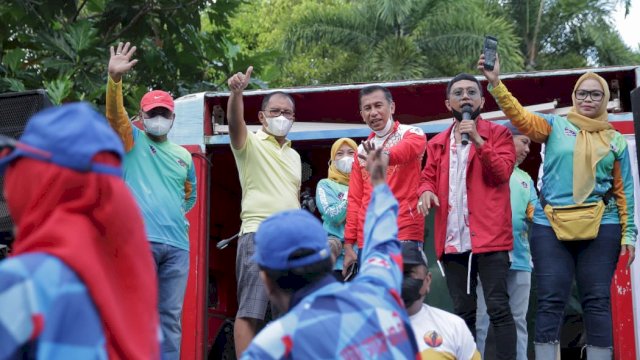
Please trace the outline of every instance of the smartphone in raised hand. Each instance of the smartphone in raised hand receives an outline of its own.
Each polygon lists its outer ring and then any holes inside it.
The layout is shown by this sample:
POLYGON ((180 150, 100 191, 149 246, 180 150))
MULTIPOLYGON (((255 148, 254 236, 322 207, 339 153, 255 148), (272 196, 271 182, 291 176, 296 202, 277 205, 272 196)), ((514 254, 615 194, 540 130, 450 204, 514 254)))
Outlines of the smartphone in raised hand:
POLYGON ((358 272, 359 268, 358 267, 358 263, 356 262, 354 262, 348 267, 346 275, 344 277, 344 281, 347 282, 352 280, 353 279, 354 279, 358 272))
POLYGON ((485 36, 484 43, 483 52, 485 61, 484 62, 484 68, 487 70, 493 70, 495 65, 497 51, 498 41, 496 37, 490 36, 485 36))

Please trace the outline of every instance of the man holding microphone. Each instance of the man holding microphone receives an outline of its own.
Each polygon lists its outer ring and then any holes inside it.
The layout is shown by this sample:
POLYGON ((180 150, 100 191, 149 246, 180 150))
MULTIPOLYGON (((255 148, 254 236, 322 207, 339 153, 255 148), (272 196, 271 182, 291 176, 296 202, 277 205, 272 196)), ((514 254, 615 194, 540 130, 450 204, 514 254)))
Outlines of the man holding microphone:
POLYGON ((482 119, 479 115, 484 103, 481 86, 477 79, 471 75, 463 73, 455 77, 448 83, 445 104, 456 119, 450 127, 430 140, 427 147, 427 162, 422 172, 418 193, 420 197, 417 210, 426 216, 433 207, 437 207, 435 223, 435 248, 438 261, 443 264, 448 288, 454 304, 454 312, 464 319, 475 338, 477 275, 481 279, 487 304, 487 310, 497 338, 501 339, 502 346, 498 350, 497 359, 514 359, 516 354, 516 333, 507 292, 506 279, 510 266, 508 253, 513 247, 509 190, 509 180, 515 164, 515 150, 511 134, 507 128, 482 119))

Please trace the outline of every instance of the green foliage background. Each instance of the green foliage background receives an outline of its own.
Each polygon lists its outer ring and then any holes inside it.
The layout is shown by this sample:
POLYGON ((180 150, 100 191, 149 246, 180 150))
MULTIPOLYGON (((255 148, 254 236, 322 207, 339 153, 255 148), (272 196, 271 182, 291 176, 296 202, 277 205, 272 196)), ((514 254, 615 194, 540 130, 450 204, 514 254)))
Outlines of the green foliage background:
POLYGON ((504 72, 612 65, 640 64, 640 47, 632 49, 623 43, 612 22, 612 10, 621 3, 629 10, 630 0, 604 1, 598 0, 294 0, 166 0, 128 1, 120 0, 27 0, 0 2, 0 93, 45 87, 55 103, 86 100, 101 106, 104 102, 108 48, 120 41, 129 41, 138 47, 136 56, 140 61, 125 81, 128 109, 136 112, 139 98, 150 88, 162 88, 178 96, 201 91, 225 91, 227 76, 254 64, 254 87, 300 86, 338 83, 398 80, 450 76, 462 71, 475 73, 475 66, 485 34, 497 35, 504 72))

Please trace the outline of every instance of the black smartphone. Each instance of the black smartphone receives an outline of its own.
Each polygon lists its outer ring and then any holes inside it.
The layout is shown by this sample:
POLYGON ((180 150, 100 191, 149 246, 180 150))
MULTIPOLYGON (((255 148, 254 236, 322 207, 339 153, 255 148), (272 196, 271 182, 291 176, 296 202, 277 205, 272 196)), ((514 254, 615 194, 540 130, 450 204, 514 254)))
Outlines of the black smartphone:
POLYGON ((484 42, 483 53, 485 57, 484 68, 488 70, 493 70, 495 65, 497 51, 498 41, 496 37, 490 36, 485 36, 484 42))
POLYGON ((344 278, 344 281, 347 282, 353 279, 357 275, 358 271, 358 264, 357 262, 353 262, 348 268, 346 274, 344 278))

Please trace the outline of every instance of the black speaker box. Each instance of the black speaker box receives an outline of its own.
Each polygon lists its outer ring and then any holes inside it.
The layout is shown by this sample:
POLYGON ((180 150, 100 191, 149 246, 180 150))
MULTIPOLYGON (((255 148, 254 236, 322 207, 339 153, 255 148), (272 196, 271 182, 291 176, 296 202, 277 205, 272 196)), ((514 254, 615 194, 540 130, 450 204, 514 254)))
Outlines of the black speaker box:
MULTIPOLYGON (((6 135, 17 139, 21 136, 28 120, 31 116, 43 109, 52 105, 47 95, 45 90, 35 90, 31 91, 0 94, 0 134, 6 135)), ((0 244, 7 242, 10 236, 13 225, 9 216, 3 193, 1 190, 3 188, 4 176, 0 176, 0 244)))

